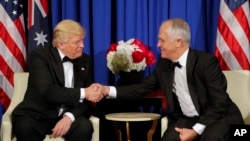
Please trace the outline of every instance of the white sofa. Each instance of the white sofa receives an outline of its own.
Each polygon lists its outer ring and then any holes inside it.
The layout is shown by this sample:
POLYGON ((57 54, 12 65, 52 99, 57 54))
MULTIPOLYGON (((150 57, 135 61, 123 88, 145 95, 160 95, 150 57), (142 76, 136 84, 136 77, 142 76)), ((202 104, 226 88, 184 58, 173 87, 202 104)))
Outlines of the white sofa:
MULTIPOLYGON (((250 124, 250 71, 246 70, 233 70, 229 71, 223 71, 227 79, 228 87, 227 86, 227 91, 232 100, 234 101, 239 108, 242 114, 245 124, 250 124)), ((163 117, 161 120, 161 137, 167 128, 167 122, 168 122, 166 117, 163 117)))
MULTIPOLYGON (((14 135, 12 133, 12 128, 11 113, 16 106, 18 104, 23 100, 24 94, 26 90, 27 86, 28 78, 28 73, 15 73, 14 76, 14 89, 13 96, 11 100, 11 103, 7 110, 4 114, 2 118, 1 131, 1 141, 15 141, 16 139, 14 135)), ((92 122, 94 129, 94 130, 91 141, 99 141, 99 118, 96 117, 91 115, 90 120, 92 122)), ((47 135, 44 141, 64 141, 64 139, 62 138, 57 138, 53 139, 49 138, 49 135, 47 135)))

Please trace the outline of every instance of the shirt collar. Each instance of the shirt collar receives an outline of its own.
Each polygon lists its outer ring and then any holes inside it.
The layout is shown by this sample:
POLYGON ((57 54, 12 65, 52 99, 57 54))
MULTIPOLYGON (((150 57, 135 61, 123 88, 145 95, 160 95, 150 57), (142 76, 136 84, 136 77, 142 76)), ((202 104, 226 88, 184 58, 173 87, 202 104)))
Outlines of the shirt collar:
POLYGON ((61 59, 62 61, 65 56, 61 51, 59 51, 61 50, 57 48, 58 51, 61 59))
POLYGON ((186 67, 186 62, 189 49, 189 47, 181 56, 177 61, 179 61, 179 62, 182 67, 186 67))

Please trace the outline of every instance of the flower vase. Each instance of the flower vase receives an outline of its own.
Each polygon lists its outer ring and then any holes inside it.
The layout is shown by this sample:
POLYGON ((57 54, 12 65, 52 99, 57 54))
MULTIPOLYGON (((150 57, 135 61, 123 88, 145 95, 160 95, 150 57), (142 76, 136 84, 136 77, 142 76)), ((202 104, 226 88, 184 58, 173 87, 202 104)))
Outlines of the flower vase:
POLYGON ((143 78, 144 72, 145 71, 139 71, 133 70, 129 72, 127 72, 121 71, 119 75, 119 77, 117 81, 117 86, 121 86, 133 84, 141 82, 143 78))

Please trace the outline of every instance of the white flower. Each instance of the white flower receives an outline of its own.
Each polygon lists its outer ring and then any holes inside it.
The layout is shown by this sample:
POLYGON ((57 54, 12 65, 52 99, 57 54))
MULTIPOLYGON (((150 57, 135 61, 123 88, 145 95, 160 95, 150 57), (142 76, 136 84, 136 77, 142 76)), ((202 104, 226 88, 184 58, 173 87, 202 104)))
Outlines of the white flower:
POLYGON ((129 72, 132 70, 135 70, 140 71, 145 69, 148 62, 148 65, 152 65, 155 61, 155 60, 154 56, 152 52, 148 50, 146 46, 138 40, 134 39, 131 39, 126 42, 125 42, 122 40, 117 43, 119 44, 111 44, 107 54, 107 67, 115 74, 119 74, 121 70, 122 71, 129 72))

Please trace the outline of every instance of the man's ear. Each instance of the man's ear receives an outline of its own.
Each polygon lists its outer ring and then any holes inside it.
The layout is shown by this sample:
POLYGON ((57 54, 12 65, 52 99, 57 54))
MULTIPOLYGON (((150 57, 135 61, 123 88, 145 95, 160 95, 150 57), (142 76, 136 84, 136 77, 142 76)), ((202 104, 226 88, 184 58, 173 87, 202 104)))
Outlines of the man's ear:
POLYGON ((65 47, 63 43, 59 42, 57 45, 58 48, 62 50, 64 50, 65 47))
POLYGON ((177 39, 176 42, 176 47, 179 48, 185 46, 183 44, 183 40, 181 39, 177 39))

